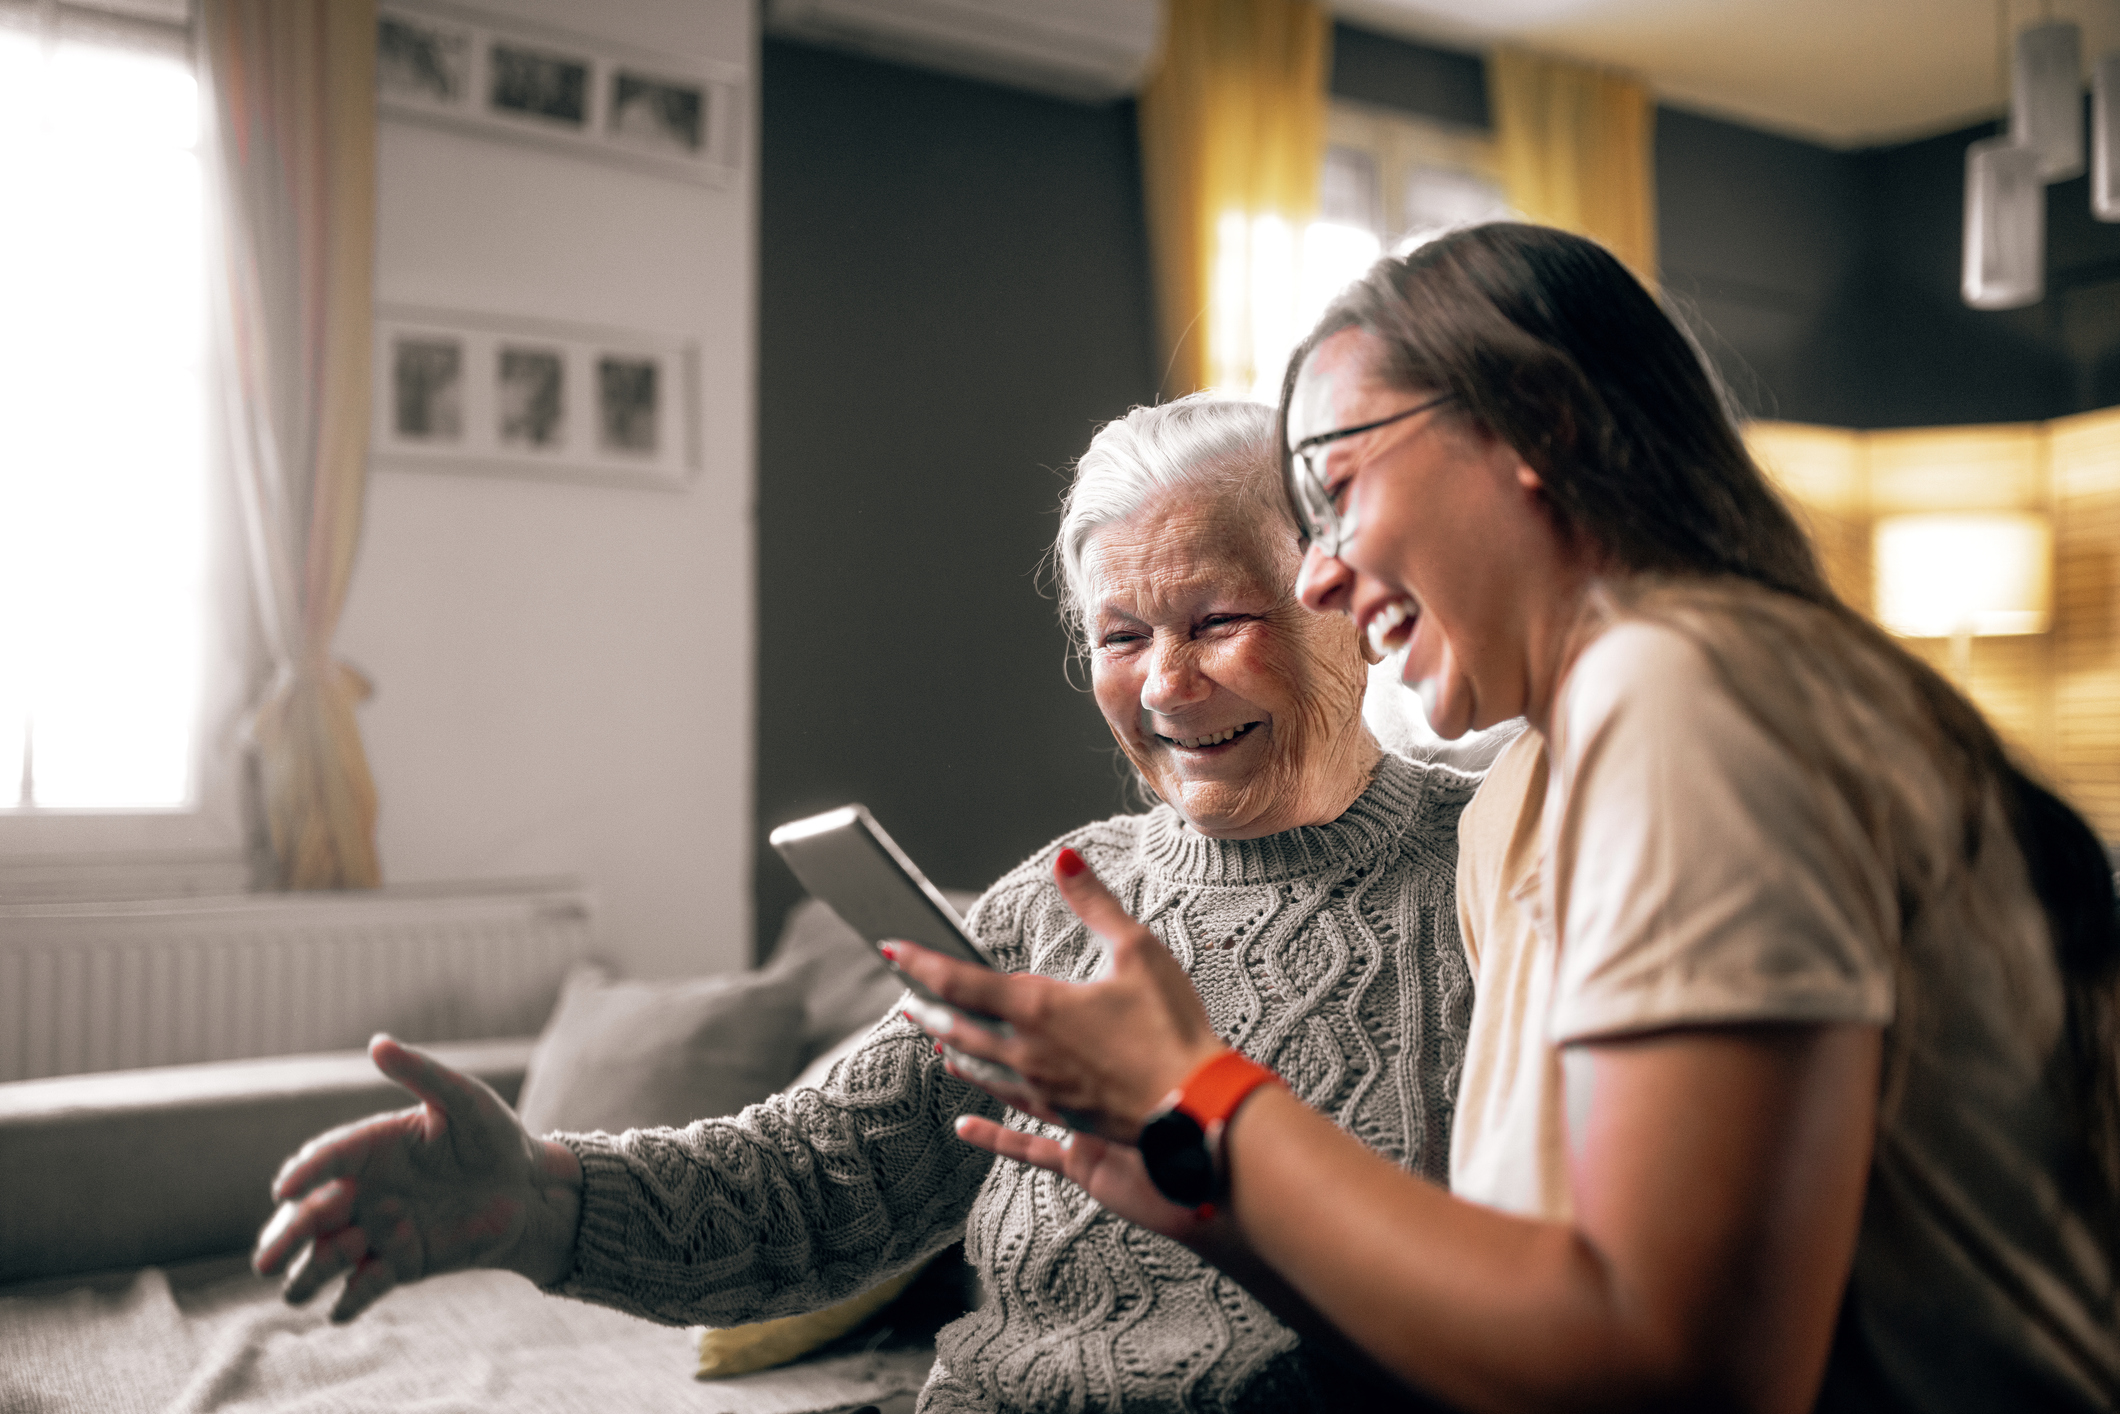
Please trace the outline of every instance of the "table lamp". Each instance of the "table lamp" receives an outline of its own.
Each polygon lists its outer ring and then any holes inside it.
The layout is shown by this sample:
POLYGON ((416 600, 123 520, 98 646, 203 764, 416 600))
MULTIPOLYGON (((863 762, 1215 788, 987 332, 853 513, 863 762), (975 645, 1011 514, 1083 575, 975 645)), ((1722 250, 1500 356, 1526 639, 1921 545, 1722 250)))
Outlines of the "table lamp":
POLYGON ((1952 671, 1962 687, 1970 682, 1971 637, 2042 633, 2048 628, 2051 597, 2051 529, 2047 518, 2033 513, 1900 514, 1879 519, 1873 532, 1877 618, 1890 631, 1908 637, 1949 637, 1952 671))

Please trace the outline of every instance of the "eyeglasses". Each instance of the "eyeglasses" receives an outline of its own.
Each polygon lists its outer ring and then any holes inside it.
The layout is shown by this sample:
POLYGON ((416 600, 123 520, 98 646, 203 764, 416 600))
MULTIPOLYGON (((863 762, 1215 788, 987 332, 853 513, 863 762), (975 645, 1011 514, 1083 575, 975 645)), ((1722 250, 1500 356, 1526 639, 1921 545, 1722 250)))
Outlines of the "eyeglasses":
POLYGON ((1455 395, 1446 393, 1390 416, 1364 424, 1323 433, 1302 440, 1291 451, 1295 500, 1302 513, 1306 538, 1328 556, 1337 556, 1359 528, 1353 518, 1342 516, 1327 485, 1323 464, 1325 450, 1333 443, 1403 421, 1452 400, 1455 395))

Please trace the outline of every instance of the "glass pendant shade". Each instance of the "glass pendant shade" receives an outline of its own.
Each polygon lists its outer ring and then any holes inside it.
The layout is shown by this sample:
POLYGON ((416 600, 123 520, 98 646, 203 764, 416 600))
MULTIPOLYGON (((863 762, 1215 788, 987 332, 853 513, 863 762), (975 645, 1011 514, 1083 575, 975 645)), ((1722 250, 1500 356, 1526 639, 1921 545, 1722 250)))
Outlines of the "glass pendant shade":
POLYGON ((2033 150, 2040 155, 2039 177, 2048 183, 2079 176, 2085 167, 2081 105, 2081 50, 2079 26, 2071 22, 2057 21, 2031 26, 2018 33, 2015 47, 2009 137, 2014 144, 2033 150))
POLYGON ((1968 306, 1988 310, 2015 308, 2040 302, 2044 294, 2045 185, 2039 173, 2039 154, 2006 138, 1991 138, 1973 143, 1967 148, 1962 293, 1968 306))
POLYGON ((2092 141, 2092 212, 2099 221, 2120 221, 2120 53, 2101 58, 2095 69, 2093 78, 2092 141))

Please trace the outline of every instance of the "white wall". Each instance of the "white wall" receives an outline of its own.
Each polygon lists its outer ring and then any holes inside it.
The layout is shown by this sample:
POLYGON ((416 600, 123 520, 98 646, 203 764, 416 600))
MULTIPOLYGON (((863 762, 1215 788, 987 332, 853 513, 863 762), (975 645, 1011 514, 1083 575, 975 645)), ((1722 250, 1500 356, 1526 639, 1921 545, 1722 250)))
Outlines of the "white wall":
POLYGON ((742 967, 750 944, 753 625, 753 390, 757 71, 754 5, 744 0, 480 0, 485 8, 599 38, 739 65, 745 74, 743 172, 727 189, 706 187, 528 147, 384 119, 379 136, 378 301, 666 331, 696 338, 702 347, 704 471, 681 493, 373 469, 362 548, 337 645, 379 688, 359 717, 381 799, 380 840, 386 883, 578 874, 597 891, 601 950, 632 974, 659 975, 742 967))

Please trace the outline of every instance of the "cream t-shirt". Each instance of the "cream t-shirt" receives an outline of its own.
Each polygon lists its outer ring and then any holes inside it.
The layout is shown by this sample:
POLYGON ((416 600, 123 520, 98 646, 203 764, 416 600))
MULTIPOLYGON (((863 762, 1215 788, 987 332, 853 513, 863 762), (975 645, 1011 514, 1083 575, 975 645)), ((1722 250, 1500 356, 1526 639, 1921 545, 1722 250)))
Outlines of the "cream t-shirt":
POLYGON ((1768 606, 1794 635, 1759 652, 1741 642, 1713 663, 1695 636, 1664 623, 1620 618, 1580 653, 1556 701, 1553 744, 1528 731, 1498 761, 1460 823, 1459 918, 1477 989, 1452 1147, 1452 1190, 1508 1212, 1571 1220, 1561 1048, 1656 1029, 1768 1021, 1895 1023, 1894 952, 1902 953, 1923 976, 1918 1039, 1901 1053, 1901 1092, 1884 1113, 1851 1283, 1820 1408, 2112 1408, 2120 1394, 2120 1338, 2112 1328, 2112 1272, 2083 1220, 2055 1185, 2061 1119, 2041 1072, 2058 1033, 2060 994, 2044 921, 2001 812, 1992 809, 1970 888, 1927 910, 1900 936, 1899 875, 1950 850, 1948 805, 1926 761, 1832 673, 1785 648, 1808 632, 1834 632, 1820 611, 1788 602, 1768 606), (1868 834, 1887 802, 1921 839, 1881 846, 1868 834), (1724 677, 1734 667, 1772 685, 1741 706, 1724 677))

